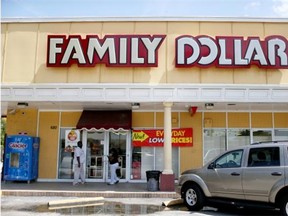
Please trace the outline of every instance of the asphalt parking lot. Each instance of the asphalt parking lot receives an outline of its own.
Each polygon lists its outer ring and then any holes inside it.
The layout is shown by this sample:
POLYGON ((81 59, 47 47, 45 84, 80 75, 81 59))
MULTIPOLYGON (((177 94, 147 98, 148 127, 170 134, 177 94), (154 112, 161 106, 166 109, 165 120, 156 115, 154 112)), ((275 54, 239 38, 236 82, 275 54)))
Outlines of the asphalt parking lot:
POLYGON ((48 203, 52 201, 71 200, 78 198, 56 197, 39 197, 33 196, 29 197, 17 196, 1 196, 1 215, 4 216, 18 215, 25 216, 47 215, 51 216, 62 215, 156 215, 179 216, 183 215, 204 216, 221 216, 260 215, 279 215, 279 212, 275 211, 269 211, 261 209, 250 209, 246 210, 240 209, 232 210, 223 212, 213 208, 205 208, 199 212, 189 212, 183 204, 179 204, 168 207, 163 206, 162 203, 172 199, 166 198, 106 198, 90 206, 83 206, 85 205, 71 207, 63 206, 59 208, 49 210, 48 203))

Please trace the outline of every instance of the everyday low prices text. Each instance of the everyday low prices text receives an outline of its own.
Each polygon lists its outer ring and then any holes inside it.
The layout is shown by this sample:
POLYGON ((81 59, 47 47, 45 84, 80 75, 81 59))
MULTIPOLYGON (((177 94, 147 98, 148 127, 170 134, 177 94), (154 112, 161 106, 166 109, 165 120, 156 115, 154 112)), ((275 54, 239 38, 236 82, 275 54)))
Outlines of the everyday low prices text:
MULTIPOLYGON (((133 130, 132 136, 133 146, 138 147, 145 147, 143 146, 150 147, 163 147, 164 145, 164 130, 162 129, 157 130, 153 129, 149 130, 133 130)), ((174 147, 189 147, 193 146, 193 129, 191 128, 183 128, 179 129, 172 129, 172 135, 171 140, 173 148, 174 147)))

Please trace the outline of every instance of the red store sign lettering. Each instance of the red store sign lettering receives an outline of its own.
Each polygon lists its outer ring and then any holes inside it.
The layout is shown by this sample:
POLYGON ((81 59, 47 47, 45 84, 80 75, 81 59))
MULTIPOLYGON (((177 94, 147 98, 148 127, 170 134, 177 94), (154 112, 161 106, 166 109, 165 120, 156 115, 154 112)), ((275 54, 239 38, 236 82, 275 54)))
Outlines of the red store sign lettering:
MULTIPOLYGON (((87 35, 84 40, 78 35, 71 36, 57 35, 48 35, 47 62, 47 67, 67 67, 76 64, 80 67, 92 67, 101 63, 107 66, 128 67, 158 67, 158 50, 165 39, 166 35, 109 35, 101 39, 96 35, 87 35)), ((227 36, 216 36, 215 39, 209 36, 195 36, 186 35, 175 38, 175 67, 200 67, 204 68, 208 67, 231 68, 246 68, 255 65, 261 68, 288 68, 288 42, 285 37, 276 35, 269 36, 262 40, 258 37, 249 37, 245 40, 243 37, 227 36)))

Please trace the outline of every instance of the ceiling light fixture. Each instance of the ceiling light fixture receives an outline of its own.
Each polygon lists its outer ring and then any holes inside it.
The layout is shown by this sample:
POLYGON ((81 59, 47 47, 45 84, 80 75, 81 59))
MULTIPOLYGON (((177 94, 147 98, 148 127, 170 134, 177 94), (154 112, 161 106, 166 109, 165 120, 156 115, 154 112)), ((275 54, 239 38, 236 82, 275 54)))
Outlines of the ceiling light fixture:
POLYGON ((140 107, 140 103, 133 103, 131 104, 132 108, 133 109, 139 109, 140 107))
POLYGON ((17 106, 19 109, 28 107, 28 103, 26 102, 19 102, 18 101, 17 106))
POLYGON ((214 108, 214 104, 212 103, 205 103, 205 108, 208 110, 212 110, 214 108))

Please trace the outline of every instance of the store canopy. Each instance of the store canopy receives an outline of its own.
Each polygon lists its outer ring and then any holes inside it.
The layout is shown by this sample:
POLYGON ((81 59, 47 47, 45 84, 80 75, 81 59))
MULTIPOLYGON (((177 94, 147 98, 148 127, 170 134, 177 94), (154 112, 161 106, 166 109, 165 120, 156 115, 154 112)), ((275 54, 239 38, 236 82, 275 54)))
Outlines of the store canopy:
POLYGON ((131 110, 127 110, 99 111, 84 110, 80 118, 76 127, 78 129, 97 130, 101 130, 105 129, 106 130, 110 129, 119 130, 121 129, 126 130, 130 130, 131 128, 132 120, 131 122, 132 117, 132 113, 131 110))

